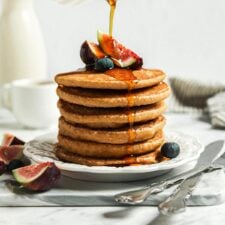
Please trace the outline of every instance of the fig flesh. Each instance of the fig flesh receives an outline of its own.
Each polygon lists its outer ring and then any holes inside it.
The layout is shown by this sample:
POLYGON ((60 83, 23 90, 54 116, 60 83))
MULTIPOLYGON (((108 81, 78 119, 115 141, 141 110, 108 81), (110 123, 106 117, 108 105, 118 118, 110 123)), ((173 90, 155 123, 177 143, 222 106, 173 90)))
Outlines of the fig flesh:
POLYGON ((143 64, 143 59, 131 50, 127 48, 114 39, 113 37, 107 34, 98 31, 97 35, 99 44, 101 48, 107 56, 110 56, 115 64, 119 67, 124 68, 129 67, 133 69, 135 69, 140 68, 143 64))
POLYGON ((61 173, 59 169, 56 167, 54 163, 50 162, 44 162, 46 163, 42 163, 35 165, 26 166, 12 171, 13 175, 17 181, 18 182, 26 188, 33 191, 46 191, 52 188, 52 187, 60 177, 61 173))
POLYGON ((10 163, 10 161, 17 159, 21 159, 23 156, 23 151, 24 147, 21 145, 13 145, 11 146, 0 146, 0 161, 4 162, 6 165, 10 163))

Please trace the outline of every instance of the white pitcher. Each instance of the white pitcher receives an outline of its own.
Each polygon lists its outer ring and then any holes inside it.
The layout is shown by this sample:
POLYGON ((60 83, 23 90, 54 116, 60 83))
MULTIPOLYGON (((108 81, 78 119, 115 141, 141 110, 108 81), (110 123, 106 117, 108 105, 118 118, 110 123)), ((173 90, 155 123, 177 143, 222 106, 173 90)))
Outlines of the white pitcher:
POLYGON ((2 4, 2 12, 0 18, 0 86, 6 83, 9 83, 15 80, 23 78, 38 79, 45 78, 47 74, 47 60, 46 51, 39 23, 35 14, 33 7, 33 0, 0 0, 2 4))

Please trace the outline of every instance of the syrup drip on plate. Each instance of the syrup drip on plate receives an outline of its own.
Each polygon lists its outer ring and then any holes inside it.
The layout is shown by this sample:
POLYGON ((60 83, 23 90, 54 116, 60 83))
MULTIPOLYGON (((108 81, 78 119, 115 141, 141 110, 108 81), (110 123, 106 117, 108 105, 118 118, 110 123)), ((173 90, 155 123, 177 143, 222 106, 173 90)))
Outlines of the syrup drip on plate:
MULTIPOLYGON (((106 74, 113 77, 118 80, 125 81, 128 87, 127 100, 128 103, 127 108, 127 114, 129 126, 128 135, 128 143, 131 144, 135 141, 136 137, 136 131, 133 127, 135 114, 131 112, 131 109, 134 105, 134 94, 133 96, 132 91, 134 88, 135 84, 135 80, 137 80, 137 79, 134 75, 132 70, 124 69, 116 69, 109 70, 104 73, 106 74)), ((128 145, 128 148, 127 150, 129 153, 132 147, 131 145, 128 145)))

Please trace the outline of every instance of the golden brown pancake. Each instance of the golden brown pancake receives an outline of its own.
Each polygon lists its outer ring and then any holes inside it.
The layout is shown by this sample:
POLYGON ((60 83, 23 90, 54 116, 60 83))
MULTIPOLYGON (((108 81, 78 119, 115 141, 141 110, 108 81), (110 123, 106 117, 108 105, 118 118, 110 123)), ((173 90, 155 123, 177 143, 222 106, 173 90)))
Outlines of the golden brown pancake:
POLYGON ((160 153, 160 149, 156 149, 156 150, 150 153, 145 154, 138 156, 130 156, 125 158, 117 159, 103 159, 87 157, 80 156, 67 151, 62 148, 57 146, 56 149, 56 155, 60 160, 73 163, 85 165, 90 166, 124 166, 133 165, 152 164, 161 162, 167 160, 166 158, 162 157, 160 153))
POLYGON ((75 139, 82 140, 97 142, 101 143, 118 144, 125 144, 130 142, 133 135, 132 141, 133 143, 143 141, 151 138, 155 135, 157 131, 162 130, 165 124, 165 119, 163 116, 159 116, 159 117, 153 120, 144 123, 138 124, 133 125, 131 130, 129 125, 118 129, 93 129, 76 124, 71 124, 65 121, 63 117, 60 118, 59 123, 59 134, 65 136, 75 139))
POLYGON ((132 118, 132 122, 136 123, 137 122, 148 121, 154 119, 158 117, 165 111, 166 107, 164 102, 160 102, 150 105, 130 108, 129 111, 127 109, 115 108, 92 108, 68 103, 62 100, 59 100, 58 105, 61 114, 65 119, 67 121, 71 123, 76 123, 83 124, 90 127, 99 127, 97 128, 106 127, 119 127, 125 124, 129 124, 129 118, 132 118))
POLYGON ((161 83, 150 88, 141 89, 135 90, 130 93, 127 92, 127 90, 122 90, 118 91, 112 90, 107 90, 85 89, 81 88, 61 87, 57 87, 57 93, 60 99, 64 100, 70 103, 81 105, 89 107, 103 107, 107 108, 118 107, 130 107, 129 96, 133 97, 132 98, 132 106, 139 106, 152 104, 163 100, 169 96, 170 91, 168 85, 162 82, 161 83))
POLYGON ((162 71, 145 69, 135 70, 115 68, 101 73, 93 71, 78 71, 67 73, 57 75, 55 79, 58 84, 57 93, 59 97, 58 106, 61 116, 59 120, 59 125, 58 142, 56 146, 56 154, 60 160, 75 163, 92 166, 120 166, 150 164, 160 162, 164 160, 160 152, 160 148, 164 142, 163 128, 165 124, 165 119, 162 115, 166 108, 165 103, 162 101, 169 96, 170 90, 167 84, 162 82, 166 75, 162 71))
MULTIPOLYGON (((130 85, 129 82, 123 80, 117 79, 104 73, 97 73, 90 71, 86 71, 84 72, 80 71, 77 71, 73 72, 60 74, 55 77, 55 81, 61 86, 74 87, 88 88, 97 89, 112 89, 116 90, 121 89, 130 89, 130 85)), ((136 70, 132 71, 133 76, 137 79, 133 80, 132 89, 136 89, 154 86, 155 85, 159 83, 165 78, 165 74, 161 71, 159 70, 139 69, 141 70, 136 70)), ((121 71, 126 71, 123 69, 117 69, 118 74, 121 71)))
POLYGON ((159 147, 163 144, 164 140, 163 132, 159 130, 152 139, 149 139, 145 141, 136 143, 128 144, 109 144, 101 143, 86 141, 76 140, 65 136, 59 135, 58 136, 58 145, 62 147, 68 151, 73 153, 79 155, 87 157, 104 158, 119 158, 132 155, 138 155, 151 152, 152 151, 159 147))

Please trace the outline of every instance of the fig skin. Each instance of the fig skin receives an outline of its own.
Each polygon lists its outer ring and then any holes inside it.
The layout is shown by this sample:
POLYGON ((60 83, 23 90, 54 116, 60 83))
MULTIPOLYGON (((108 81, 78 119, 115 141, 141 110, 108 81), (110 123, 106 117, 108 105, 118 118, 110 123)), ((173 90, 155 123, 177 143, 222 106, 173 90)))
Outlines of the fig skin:
POLYGON ((3 138, 3 140, 1 144, 2 146, 6 146, 19 145, 23 145, 26 143, 15 136, 11 134, 7 133, 6 133, 3 138))
POLYGON ((6 164, 4 162, 0 161, 0 175, 4 174, 6 171, 6 164))
POLYGON ((143 60, 144 59, 141 58, 137 59, 137 61, 133 64, 130 66, 130 69, 137 70, 137 69, 141 69, 143 64, 143 60))
POLYGON ((53 186, 57 181, 60 178, 61 174, 60 170, 54 165, 52 166, 47 168, 45 172, 39 177, 35 180, 30 183, 22 184, 24 187, 30 190, 35 191, 46 191, 52 188, 53 186))
POLYGON ((15 145, 23 145, 26 143, 24 141, 20 139, 15 136, 14 137, 14 138, 11 143, 10 146, 15 145))
POLYGON ((97 59, 100 59, 105 57, 106 56, 99 47, 98 45, 92 42, 85 41, 81 46, 80 52, 80 56, 82 60, 86 65, 90 65, 94 64, 97 59))

